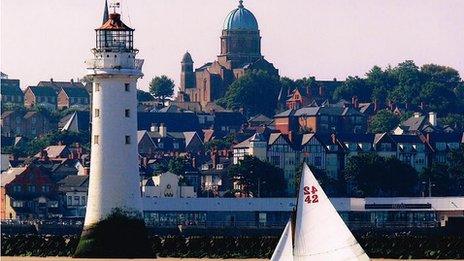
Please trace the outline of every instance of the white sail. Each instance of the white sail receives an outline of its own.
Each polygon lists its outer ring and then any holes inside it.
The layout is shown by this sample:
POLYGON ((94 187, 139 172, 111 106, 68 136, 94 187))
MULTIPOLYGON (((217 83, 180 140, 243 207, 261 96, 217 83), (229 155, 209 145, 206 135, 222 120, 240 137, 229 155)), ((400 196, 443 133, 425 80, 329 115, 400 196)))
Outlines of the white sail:
POLYGON ((292 233, 292 229, 291 220, 289 220, 284 230, 275 250, 271 258, 271 261, 293 261, 293 254, 292 233))
POLYGON ((326 261, 351 260, 370 260, 367 255, 351 233, 322 189, 308 166, 305 164, 302 175, 299 192, 297 206, 297 212, 295 230, 294 251, 293 249, 294 260, 300 261, 307 260, 322 260, 326 261))

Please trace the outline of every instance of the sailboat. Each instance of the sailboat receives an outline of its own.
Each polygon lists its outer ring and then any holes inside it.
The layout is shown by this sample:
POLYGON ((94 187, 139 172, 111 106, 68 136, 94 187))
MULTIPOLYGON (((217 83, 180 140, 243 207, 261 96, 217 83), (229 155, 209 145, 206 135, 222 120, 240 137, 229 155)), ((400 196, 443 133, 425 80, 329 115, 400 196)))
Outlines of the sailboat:
POLYGON ((294 223, 290 219, 284 230, 277 246, 272 256, 271 261, 310 261, 314 260, 335 261, 364 261, 370 259, 341 218, 316 179, 309 167, 305 164, 303 169, 297 201, 296 217, 294 223))

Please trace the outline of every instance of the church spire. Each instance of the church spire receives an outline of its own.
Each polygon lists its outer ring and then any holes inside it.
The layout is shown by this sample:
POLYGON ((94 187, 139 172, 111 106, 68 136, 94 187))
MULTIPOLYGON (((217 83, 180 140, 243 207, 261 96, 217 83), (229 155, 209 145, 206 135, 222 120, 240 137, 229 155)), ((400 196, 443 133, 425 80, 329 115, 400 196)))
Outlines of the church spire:
POLYGON ((105 5, 104 9, 103 18, 102 24, 104 24, 109 18, 108 5, 107 0, 105 0, 105 5))

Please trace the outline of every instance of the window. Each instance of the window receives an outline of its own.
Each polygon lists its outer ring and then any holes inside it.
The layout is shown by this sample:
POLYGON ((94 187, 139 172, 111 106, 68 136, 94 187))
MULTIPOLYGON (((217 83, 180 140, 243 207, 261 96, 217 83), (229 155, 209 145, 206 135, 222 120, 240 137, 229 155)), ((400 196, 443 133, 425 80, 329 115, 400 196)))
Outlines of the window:
POLYGON ((67 199, 67 205, 72 205, 72 196, 68 196, 67 199))
POLYGON ((99 92, 100 90, 100 83, 95 83, 95 92, 99 92))
POLYGON ((35 193, 36 189, 35 185, 29 185, 28 187, 28 191, 33 193, 34 191, 35 193))
POLYGON ((13 187, 13 191, 16 192, 21 192, 21 186, 19 185, 14 185, 13 187))
POLYGON ((94 135, 94 140, 93 144, 99 144, 99 135, 94 135))
POLYGON ((49 192, 50 190, 49 186, 47 185, 43 185, 41 189, 42 189, 42 192, 49 192))
POLYGON ((125 91, 128 92, 130 91, 130 84, 129 83, 125 83, 125 91))
POLYGON ((97 117, 95 118, 100 117, 100 110, 96 108, 95 110, 94 108, 94 117, 97 117))
POLYGON ((125 137, 125 144, 130 144, 131 143, 130 138, 129 134, 128 136, 127 134, 125 137))
POLYGON ((179 147, 179 143, 175 142, 177 143, 173 143, 173 148, 175 149, 179 149, 180 145, 179 147))
POLYGON ((129 109, 125 109, 125 117, 128 117, 126 118, 130 117, 130 110, 129 109))
POLYGON ((82 204, 85 205, 86 203, 86 196, 82 196, 81 199, 82 204))
POLYGON ((17 207, 20 208, 24 206, 23 202, 21 201, 13 201, 13 207, 17 207))
POLYGON ((74 205, 80 205, 80 196, 74 196, 74 205))

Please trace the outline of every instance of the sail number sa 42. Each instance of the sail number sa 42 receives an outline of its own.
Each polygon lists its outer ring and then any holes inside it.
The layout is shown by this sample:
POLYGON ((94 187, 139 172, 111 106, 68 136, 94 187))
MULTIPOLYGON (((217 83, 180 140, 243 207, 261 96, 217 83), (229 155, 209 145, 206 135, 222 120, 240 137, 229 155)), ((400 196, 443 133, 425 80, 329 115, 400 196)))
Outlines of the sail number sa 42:
POLYGON ((308 204, 312 203, 316 203, 319 202, 317 193, 318 191, 316 187, 314 186, 305 186, 304 189, 303 193, 305 198, 305 202, 308 204))

